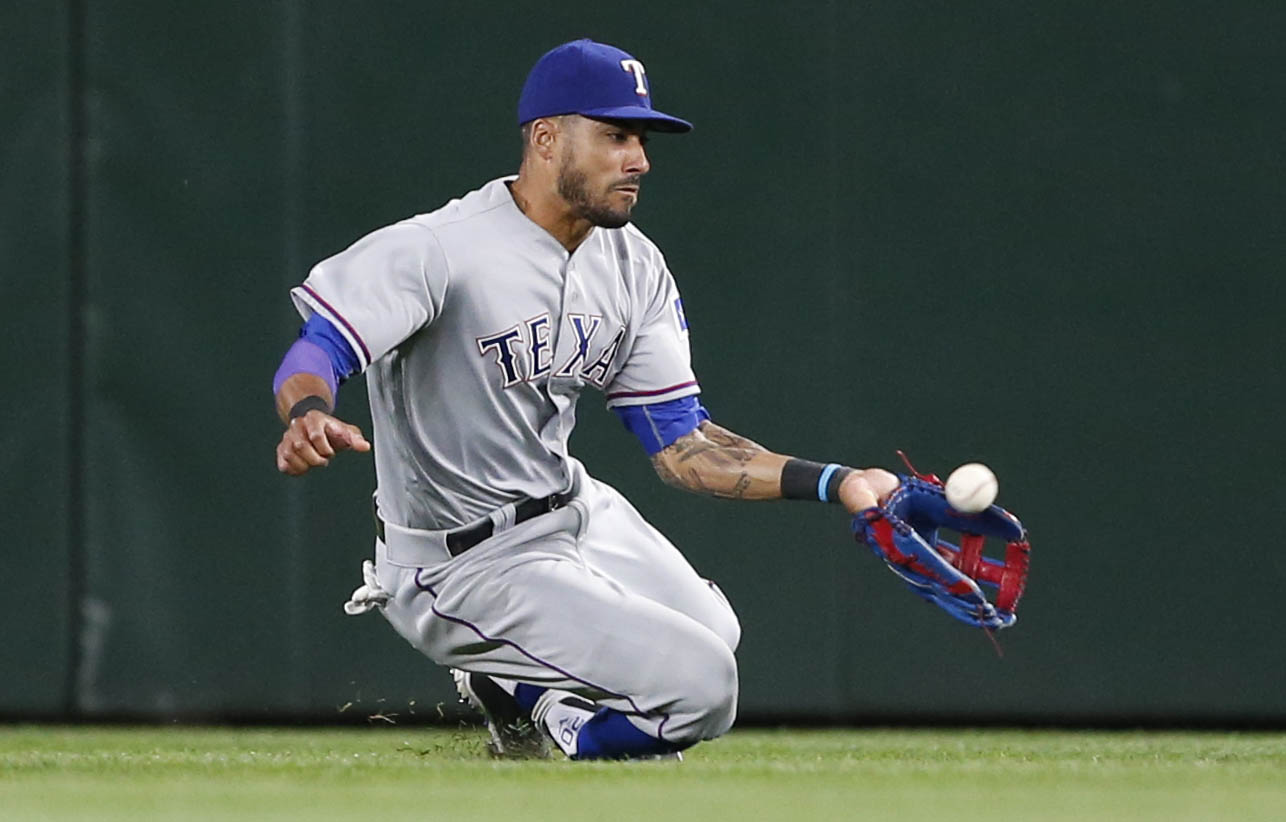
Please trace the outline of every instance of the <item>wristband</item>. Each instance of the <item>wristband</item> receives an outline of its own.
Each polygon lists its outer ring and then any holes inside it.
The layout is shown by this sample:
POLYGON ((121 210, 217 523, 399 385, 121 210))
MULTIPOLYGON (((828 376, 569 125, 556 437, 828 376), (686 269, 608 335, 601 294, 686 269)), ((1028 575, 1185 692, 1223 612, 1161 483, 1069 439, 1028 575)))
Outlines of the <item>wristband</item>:
POLYGON ((780 481, 782 498, 789 499, 819 500, 825 502, 838 502, 838 489, 843 480, 855 470, 835 463, 824 464, 792 458, 783 467, 780 481))
POLYGON ((288 414, 288 418, 292 419, 305 416, 310 410, 318 410, 323 412, 329 414, 331 410, 328 403, 321 397, 316 395, 310 395, 295 403, 291 408, 288 414))

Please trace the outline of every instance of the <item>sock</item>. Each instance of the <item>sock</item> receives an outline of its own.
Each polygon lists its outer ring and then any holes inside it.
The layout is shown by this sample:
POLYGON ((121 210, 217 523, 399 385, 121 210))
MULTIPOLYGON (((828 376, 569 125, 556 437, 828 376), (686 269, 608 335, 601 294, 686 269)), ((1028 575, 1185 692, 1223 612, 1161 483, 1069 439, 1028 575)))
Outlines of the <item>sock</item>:
POLYGON ((688 746, 671 743, 652 736, 634 726, 623 713, 603 707, 587 721, 582 724, 577 735, 577 752, 571 758, 582 760, 603 758, 616 759, 663 755, 677 752, 688 746))
POLYGON ((521 682, 515 684, 511 694, 522 710, 528 715, 532 714, 540 697, 550 689, 521 682))

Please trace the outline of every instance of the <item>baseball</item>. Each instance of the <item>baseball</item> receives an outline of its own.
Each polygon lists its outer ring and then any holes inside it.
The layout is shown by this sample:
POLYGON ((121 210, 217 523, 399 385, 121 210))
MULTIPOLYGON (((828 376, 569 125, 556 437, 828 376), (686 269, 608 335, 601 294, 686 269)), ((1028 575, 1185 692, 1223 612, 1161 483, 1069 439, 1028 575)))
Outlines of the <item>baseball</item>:
POLYGON ((945 485, 945 495, 952 508, 963 513, 977 513, 983 511, 994 502, 998 491, 998 482, 993 472, 984 464, 975 462, 961 465, 950 474, 945 485))

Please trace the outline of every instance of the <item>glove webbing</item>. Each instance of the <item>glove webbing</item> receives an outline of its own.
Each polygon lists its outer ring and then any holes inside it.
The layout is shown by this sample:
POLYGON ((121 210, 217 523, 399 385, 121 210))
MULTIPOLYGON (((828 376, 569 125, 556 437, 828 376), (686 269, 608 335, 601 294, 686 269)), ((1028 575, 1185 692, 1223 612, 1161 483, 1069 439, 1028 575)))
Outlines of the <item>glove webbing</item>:
POLYGON ((958 550, 949 544, 939 540, 935 548, 955 567, 963 573, 979 582, 985 582, 996 586, 998 590, 995 602, 996 609, 1012 613, 1024 591, 1029 568, 1030 543, 1025 540, 1007 542, 1004 563, 981 556, 985 537, 977 534, 962 533, 958 550))

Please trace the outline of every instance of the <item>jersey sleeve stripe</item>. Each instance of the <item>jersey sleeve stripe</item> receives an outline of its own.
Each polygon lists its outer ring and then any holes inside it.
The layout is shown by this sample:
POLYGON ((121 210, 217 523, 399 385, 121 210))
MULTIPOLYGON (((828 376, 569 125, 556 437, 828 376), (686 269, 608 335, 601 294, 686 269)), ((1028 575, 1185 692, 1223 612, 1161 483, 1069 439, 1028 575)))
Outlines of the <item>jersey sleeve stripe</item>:
POLYGON ((309 302, 314 302, 316 307, 324 309, 329 318, 336 322, 351 344, 355 344, 355 350, 360 350, 363 358, 362 368, 369 366, 372 360, 369 349, 362 338, 349 322, 324 299, 305 283, 298 287, 310 298, 309 302))
POLYGON ((614 392, 607 395, 608 401, 631 398, 655 397, 699 385, 696 380, 691 380, 661 389, 646 391, 622 392, 614 392))

